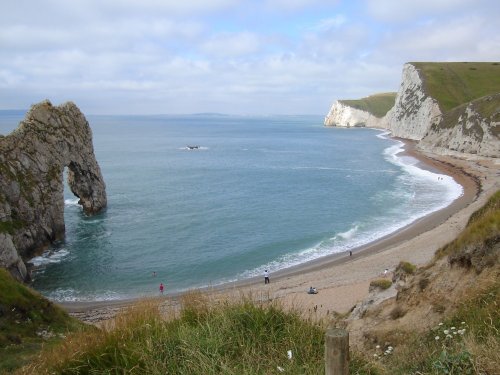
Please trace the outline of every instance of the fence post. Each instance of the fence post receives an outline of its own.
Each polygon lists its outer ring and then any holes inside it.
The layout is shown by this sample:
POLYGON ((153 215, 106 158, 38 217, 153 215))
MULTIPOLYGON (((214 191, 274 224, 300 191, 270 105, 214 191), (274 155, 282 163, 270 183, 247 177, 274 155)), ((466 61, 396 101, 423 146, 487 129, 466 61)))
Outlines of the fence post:
POLYGON ((325 375, 348 375, 349 371, 349 332, 343 329, 333 328, 335 329, 328 329, 325 335, 325 375))

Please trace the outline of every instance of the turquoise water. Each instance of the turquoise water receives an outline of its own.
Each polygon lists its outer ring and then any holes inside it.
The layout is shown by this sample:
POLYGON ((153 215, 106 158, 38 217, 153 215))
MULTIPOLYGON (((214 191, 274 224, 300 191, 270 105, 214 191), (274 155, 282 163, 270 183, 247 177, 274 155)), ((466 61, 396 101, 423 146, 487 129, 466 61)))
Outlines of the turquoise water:
MULTIPOLYGON (((272 272, 324 256, 346 251, 386 235, 422 216, 447 205, 461 194, 461 188, 449 176, 439 180, 437 174, 420 169, 415 159, 400 156, 401 144, 372 129, 352 129, 324 128, 320 116, 251 117, 201 115, 197 116, 87 116, 93 130, 95 152, 107 185, 108 209, 97 216, 86 217, 67 188, 65 206, 66 239, 35 259, 34 287, 52 299, 69 301, 116 299, 156 294, 160 282, 166 283, 166 293, 259 276, 266 267, 272 272), (198 150, 188 150, 185 145, 200 145, 198 150)), ((6 133, 16 115, 0 113, 0 132, 6 133)))

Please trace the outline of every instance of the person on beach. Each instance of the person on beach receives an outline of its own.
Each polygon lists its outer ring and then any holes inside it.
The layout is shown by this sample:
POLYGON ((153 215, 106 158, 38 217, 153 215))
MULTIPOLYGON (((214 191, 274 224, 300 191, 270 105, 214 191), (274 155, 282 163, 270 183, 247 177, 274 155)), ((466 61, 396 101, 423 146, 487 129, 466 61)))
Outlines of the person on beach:
POLYGON ((264 276, 265 284, 269 284, 270 283, 269 274, 268 270, 266 269, 264 272, 264 276))
POLYGON ((349 256, 352 256, 352 251, 349 251, 349 256))
POLYGON ((159 289, 161 294, 163 294, 164 290, 164 286, 163 283, 160 283, 159 289))

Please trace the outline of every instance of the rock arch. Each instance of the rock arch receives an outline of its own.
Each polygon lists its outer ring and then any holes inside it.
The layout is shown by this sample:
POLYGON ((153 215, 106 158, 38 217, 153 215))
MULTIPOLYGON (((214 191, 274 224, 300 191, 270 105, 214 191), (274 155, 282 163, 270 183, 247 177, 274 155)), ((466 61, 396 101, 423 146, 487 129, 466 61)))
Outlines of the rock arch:
POLYGON ((0 266, 9 269, 16 278, 25 281, 28 277, 24 261, 30 258, 34 253, 56 240, 64 237, 64 194, 63 174, 64 168, 68 167, 68 184, 71 190, 79 199, 85 213, 91 215, 97 213, 106 207, 107 201, 104 181, 94 154, 91 129, 85 117, 74 103, 69 102, 59 106, 53 106, 48 100, 32 106, 16 130, 6 136, 0 136, 0 266))

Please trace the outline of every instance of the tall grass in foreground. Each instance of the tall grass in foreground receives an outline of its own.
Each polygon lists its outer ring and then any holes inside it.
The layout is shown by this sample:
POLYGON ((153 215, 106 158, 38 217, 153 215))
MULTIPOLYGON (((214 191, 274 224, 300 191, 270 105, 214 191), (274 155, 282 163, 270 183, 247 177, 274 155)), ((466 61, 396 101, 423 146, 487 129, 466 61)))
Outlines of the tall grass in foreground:
POLYGON ((402 375, 413 374, 426 375, 443 374, 466 375, 470 374, 495 375, 499 374, 500 364, 500 309, 499 282, 497 281, 473 298, 464 302, 454 315, 440 323, 425 334, 410 334, 405 345, 396 346, 393 353, 379 359, 385 369, 385 373, 393 375, 402 375))
MULTIPOLYGON (((59 347, 41 353, 37 361, 21 370, 20 374, 211 374, 324 374, 324 328, 322 323, 314 323, 310 320, 304 320, 299 312, 286 311, 276 303, 262 305, 245 298, 237 302, 211 302, 199 294, 192 294, 185 297, 180 311, 170 316, 163 316, 156 301, 144 301, 117 318, 111 326, 98 332, 85 332, 71 336, 59 347), (292 352, 292 358, 288 358, 288 351, 292 352)), ((351 374, 378 374, 361 356, 353 354, 351 374)))
POLYGON ((324 330, 301 319, 298 313, 286 312, 275 304, 259 306, 247 300, 233 304, 227 303, 216 304, 207 302, 199 295, 191 295, 185 298, 179 317, 172 319, 164 319, 159 312, 158 303, 146 301, 117 318, 113 328, 103 330, 98 333, 83 333, 70 337, 60 348, 41 354, 38 362, 24 369, 23 373, 91 374, 114 374, 118 373, 143 374, 257 374, 280 373, 282 369, 286 373, 315 374, 322 373, 324 366, 323 358, 324 330), (288 349, 292 351, 292 360, 287 355, 288 349))

